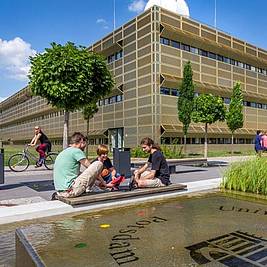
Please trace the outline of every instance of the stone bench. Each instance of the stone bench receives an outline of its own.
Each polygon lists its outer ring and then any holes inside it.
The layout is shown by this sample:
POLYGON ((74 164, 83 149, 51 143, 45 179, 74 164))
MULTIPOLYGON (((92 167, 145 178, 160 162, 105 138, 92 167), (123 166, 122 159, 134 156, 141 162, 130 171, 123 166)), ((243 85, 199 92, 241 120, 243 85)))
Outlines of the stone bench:
POLYGON ((179 190, 186 190, 188 186, 181 184, 171 184, 171 185, 163 187, 153 188, 145 188, 135 189, 131 191, 117 191, 111 192, 91 193, 87 193, 75 198, 69 198, 59 197, 59 200, 70 205, 75 206, 73 205, 89 204, 99 202, 115 200, 119 200, 127 198, 130 198, 138 196, 144 196, 154 194, 173 192, 179 190))

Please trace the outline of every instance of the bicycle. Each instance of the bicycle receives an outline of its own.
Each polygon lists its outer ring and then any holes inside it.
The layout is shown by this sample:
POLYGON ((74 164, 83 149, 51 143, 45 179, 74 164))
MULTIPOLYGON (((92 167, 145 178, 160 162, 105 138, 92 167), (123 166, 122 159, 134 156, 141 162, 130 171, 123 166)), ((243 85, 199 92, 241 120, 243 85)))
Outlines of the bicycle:
MULTIPOLYGON (((15 172, 22 172, 26 170, 29 166, 30 164, 30 160, 32 160, 35 162, 39 161, 38 160, 38 157, 37 157, 29 151, 29 147, 30 146, 26 145, 23 150, 22 153, 17 153, 11 156, 8 161, 8 165, 11 170, 15 172)), ((55 160, 58 154, 57 152, 48 152, 45 157, 44 161, 44 165, 48 170, 52 170, 54 165, 55 160)))

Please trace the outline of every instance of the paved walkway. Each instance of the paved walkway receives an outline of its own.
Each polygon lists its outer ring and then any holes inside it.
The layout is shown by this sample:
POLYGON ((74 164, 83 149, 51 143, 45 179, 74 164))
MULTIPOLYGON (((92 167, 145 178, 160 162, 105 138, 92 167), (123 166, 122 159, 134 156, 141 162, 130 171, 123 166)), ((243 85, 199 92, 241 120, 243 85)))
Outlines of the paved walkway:
POLYGON ((7 169, 5 171, 5 184, 0 185, 0 224, 10 223, 15 221, 32 219, 40 217, 50 216, 79 211, 90 210, 97 210, 116 206, 136 204, 141 202, 169 197, 173 197, 177 195, 185 194, 217 188, 219 186, 224 170, 230 162, 247 159, 249 157, 229 157, 227 158, 213 158, 209 159, 210 167, 177 166, 177 173, 171 175, 171 181, 174 183, 182 183, 187 185, 188 190, 186 191, 165 194, 161 194, 154 196, 149 196, 116 202, 102 203, 77 207, 72 207, 59 201, 50 201, 51 196, 54 191, 52 176, 52 171, 44 169, 35 169, 31 166, 27 171, 20 173, 14 173, 7 169))

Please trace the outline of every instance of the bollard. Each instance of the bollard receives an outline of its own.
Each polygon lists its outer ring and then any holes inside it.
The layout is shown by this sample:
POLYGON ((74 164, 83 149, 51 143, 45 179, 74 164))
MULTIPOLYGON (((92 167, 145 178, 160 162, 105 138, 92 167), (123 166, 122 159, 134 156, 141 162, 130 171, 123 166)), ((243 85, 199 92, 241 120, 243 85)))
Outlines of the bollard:
POLYGON ((0 184, 4 184, 4 150, 2 147, 0 150, 0 184))
POLYGON ((130 153, 130 149, 128 148, 121 149, 117 148, 113 148, 113 164, 118 173, 125 176, 126 178, 130 178, 131 176, 131 172, 130 153))

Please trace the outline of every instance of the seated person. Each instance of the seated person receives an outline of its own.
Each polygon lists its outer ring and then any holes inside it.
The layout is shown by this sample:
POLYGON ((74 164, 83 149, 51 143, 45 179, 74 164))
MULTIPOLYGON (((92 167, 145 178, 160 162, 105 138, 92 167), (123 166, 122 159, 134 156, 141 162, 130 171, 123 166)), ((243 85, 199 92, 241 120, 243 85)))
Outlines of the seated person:
POLYGON ((124 176, 121 176, 118 172, 117 174, 116 170, 112 164, 110 159, 108 157, 108 153, 109 151, 107 146, 102 144, 100 145, 99 145, 97 149, 97 153, 98 157, 91 162, 99 161, 103 162, 103 169, 101 173, 102 178, 103 178, 106 183, 108 188, 111 188, 118 189, 119 184, 125 180, 124 176))
POLYGON ((139 169, 134 172, 133 186, 142 187, 159 187, 166 186, 170 184, 170 177, 169 168, 166 160, 161 151, 160 147, 156 144, 155 144, 153 140, 147 137, 141 140, 141 146, 144 152, 150 153, 150 155, 147 163, 139 169), (151 162, 151 171, 147 171, 147 170, 151 162))
POLYGON ((86 139, 84 135, 79 132, 75 132, 71 137, 70 146, 61 152, 57 157, 55 161, 53 173, 54 184, 58 195, 65 197, 76 197, 80 195, 93 186, 97 180, 99 187, 106 188, 106 184, 100 174, 103 168, 103 161, 96 161, 91 164, 85 155, 84 150, 86 146, 86 139), (85 171, 80 174, 80 164, 86 167, 85 171))

